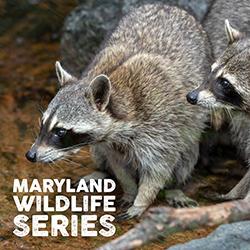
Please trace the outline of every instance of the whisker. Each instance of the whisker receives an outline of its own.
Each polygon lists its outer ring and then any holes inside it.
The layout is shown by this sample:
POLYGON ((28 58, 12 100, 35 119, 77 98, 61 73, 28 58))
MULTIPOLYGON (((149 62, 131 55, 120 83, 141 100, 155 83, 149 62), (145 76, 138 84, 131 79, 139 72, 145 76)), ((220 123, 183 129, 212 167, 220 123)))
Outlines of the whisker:
POLYGON ((29 144, 27 145, 32 145, 32 142, 26 142, 21 140, 17 141, 23 144, 27 144, 25 145, 29 144))
POLYGON ((67 158, 62 158, 62 160, 68 163, 71 163, 77 166, 81 166, 81 164, 67 158))
POLYGON ((233 125, 234 125, 234 120, 232 115, 229 109, 227 108, 226 107, 227 114, 228 112, 229 118, 230 118, 233 125))
POLYGON ((82 143, 78 144, 68 147, 56 150, 59 152, 62 152, 70 150, 79 149, 81 147, 87 145, 85 143, 82 143))
POLYGON ((63 168, 53 160, 51 158, 52 163, 58 168, 61 170, 63 168))
POLYGON ((51 163, 48 163, 48 165, 50 168, 54 168, 53 167, 51 163))
POLYGON ((44 107, 42 105, 40 101, 40 104, 37 105, 37 108, 40 114, 43 115, 44 111, 44 107))

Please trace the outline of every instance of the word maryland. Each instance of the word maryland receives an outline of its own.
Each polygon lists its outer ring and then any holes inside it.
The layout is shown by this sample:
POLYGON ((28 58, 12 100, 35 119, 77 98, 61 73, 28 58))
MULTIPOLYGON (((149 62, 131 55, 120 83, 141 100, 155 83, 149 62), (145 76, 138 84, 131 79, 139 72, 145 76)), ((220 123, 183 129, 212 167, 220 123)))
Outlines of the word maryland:
POLYGON ((44 237, 51 235, 52 236, 76 236, 80 235, 84 237, 92 237, 100 235, 105 237, 109 237, 115 234, 116 228, 112 223, 116 218, 112 215, 116 210, 114 205, 115 201, 115 197, 112 193, 116 187, 115 183, 112 179, 98 180, 91 179, 87 182, 83 179, 79 180, 79 184, 76 188, 72 188, 72 184, 70 179, 44 179, 40 182, 34 178, 30 184, 27 179, 14 179, 13 188, 13 197, 17 210, 20 214, 16 215, 13 221, 15 226, 13 233, 17 236, 24 237, 28 235, 44 237), (102 214, 100 217, 98 214, 102 214))

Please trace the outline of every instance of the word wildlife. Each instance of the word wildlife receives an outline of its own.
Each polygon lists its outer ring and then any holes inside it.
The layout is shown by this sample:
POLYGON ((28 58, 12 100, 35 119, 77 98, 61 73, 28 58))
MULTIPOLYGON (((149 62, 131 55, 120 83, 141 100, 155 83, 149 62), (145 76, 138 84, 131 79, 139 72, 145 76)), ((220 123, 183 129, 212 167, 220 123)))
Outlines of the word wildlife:
POLYGON ((38 180, 34 178, 30 186, 27 179, 14 179, 13 188, 13 198, 18 212, 24 212, 15 216, 14 221, 15 228, 13 232, 16 236, 23 237, 29 235, 42 237, 63 235, 61 236, 78 236, 80 231, 81 237, 91 237, 101 235, 105 237, 109 237, 115 234, 116 228, 112 223, 116 217, 109 214, 105 214, 99 217, 94 213, 98 210, 109 213, 117 211, 114 205, 115 199, 115 195, 106 195, 114 191, 116 187, 115 182, 110 179, 98 180, 90 179, 87 184, 84 178, 80 180, 77 188, 72 188, 72 184, 70 179, 43 179, 41 185, 38 180), (72 214, 70 219, 65 215, 55 213, 58 212, 65 212, 70 210, 79 214, 72 214), (54 200, 49 199, 49 195, 45 195, 42 193, 56 193, 54 200), (85 194, 81 196, 71 195, 72 193, 80 193, 81 191, 85 194), (63 190, 70 195, 59 195, 63 190), (32 210, 32 214, 30 217, 26 214, 32 210), (33 214, 34 209, 41 214, 33 214), (98 231, 96 228, 97 220, 99 222, 98 231), (50 221, 50 226, 46 224, 50 221), (103 193, 100 195, 95 193, 103 193), (22 195, 16 193, 22 193, 22 195))

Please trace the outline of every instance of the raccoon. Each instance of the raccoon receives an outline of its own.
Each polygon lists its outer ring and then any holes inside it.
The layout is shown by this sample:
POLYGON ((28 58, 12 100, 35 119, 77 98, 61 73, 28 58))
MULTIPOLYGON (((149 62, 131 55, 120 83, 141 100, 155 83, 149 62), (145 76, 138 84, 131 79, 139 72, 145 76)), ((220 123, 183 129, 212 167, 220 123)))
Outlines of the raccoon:
MULTIPOLYGON (((250 117, 250 50, 250 3, 248 0, 238 1, 217 0, 208 14, 204 22, 204 26, 207 31, 213 45, 213 52, 216 60, 212 65, 208 79, 196 89, 190 92, 187 96, 187 100, 192 104, 197 104, 212 109, 223 109, 227 111, 230 119, 230 132, 232 136, 233 143, 237 146, 240 154, 250 165, 250 135, 249 131, 250 117), (223 27, 225 27, 226 34, 223 37, 223 27)), ((216 198, 227 200, 244 198, 250 188, 250 169, 242 180, 226 195, 216 195, 216 198)))
MULTIPOLYGON (((198 82, 202 82, 210 71, 211 53, 209 44, 206 34, 194 18, 184 11, 177 8, 159 4, 149 4, 136 9, 122 19, 118 26, 104 44, 100 52, 78 80, 63 69, 59 62, 56 63, 56 71, 61 88, 51 102, 43 116, 40 134, 26 156, 32 162, 46 162, 58 160, 78 151, 82 146, 89 145, 94 159, 99 169, 110 169, 120 184, 124 192, 123 200, 131 205, 126 212, 119 215, 118 219, 126 219, 141 215, 155 199, 160 189, 164 187, 165 183, 170 184, 174 182, 181 183, 185 182, 190 175, 197 161, 199 152, 199 141, 208 119, 208 111, 198 106, 186 105, 186 92, 198 82)), ((107 174, 98 172, 96 176, 104 179, 107 174)))

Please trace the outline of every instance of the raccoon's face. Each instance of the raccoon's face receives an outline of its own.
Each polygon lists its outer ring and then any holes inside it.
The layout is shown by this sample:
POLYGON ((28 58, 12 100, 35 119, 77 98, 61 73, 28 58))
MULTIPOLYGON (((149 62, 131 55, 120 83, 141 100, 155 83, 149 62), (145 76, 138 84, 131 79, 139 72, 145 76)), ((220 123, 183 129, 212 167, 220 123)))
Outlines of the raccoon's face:
POLYGON ((77 80, 62 69, 61 65, 57 61, 56 66, 57 73, 61 87, 61 88, 50 103, 42 118, 40 132, 38 137, 26 155, 27 159, 32 162, 40 161, 41 162, 51 162, 62 158, 70 154, 75 153, 83 146, 102 142, 108 134, 111 129, 113 122, 112 117, 106 112, 106 108, 109 102, 111 87, 108 77, 104 75, 99 75, 89 83, 77 80))
POLYGON ((211 67, 211 72, 206 82, 201 85, 196 89, 188 93, 187 100, 192 104, 197 104, 209 108, 225 108, 245 110, 247 109, 247 103, 250 103, 250 39, 238 31, 232 28, 227 20, 226 21, 225 26, 227 35, 229 40, 229 45, 225 51, 211 67))

